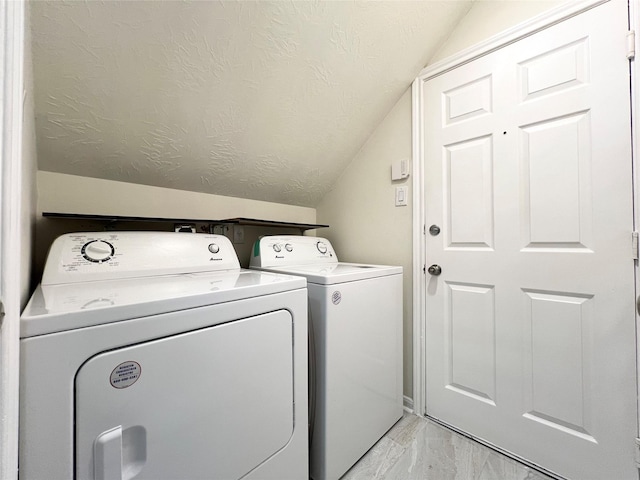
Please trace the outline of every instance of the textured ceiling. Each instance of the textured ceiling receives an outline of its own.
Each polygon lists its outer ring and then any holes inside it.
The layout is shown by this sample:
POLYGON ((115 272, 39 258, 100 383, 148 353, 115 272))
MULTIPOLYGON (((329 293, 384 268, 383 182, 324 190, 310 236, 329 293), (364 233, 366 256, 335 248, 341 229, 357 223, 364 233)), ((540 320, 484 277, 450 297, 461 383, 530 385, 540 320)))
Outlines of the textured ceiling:
POLYGON ((41 170, 312 207, 324 196, 375 128, 470 7, 470 1, 266 1, 30 2, 32 28, 38 163, 41 170))

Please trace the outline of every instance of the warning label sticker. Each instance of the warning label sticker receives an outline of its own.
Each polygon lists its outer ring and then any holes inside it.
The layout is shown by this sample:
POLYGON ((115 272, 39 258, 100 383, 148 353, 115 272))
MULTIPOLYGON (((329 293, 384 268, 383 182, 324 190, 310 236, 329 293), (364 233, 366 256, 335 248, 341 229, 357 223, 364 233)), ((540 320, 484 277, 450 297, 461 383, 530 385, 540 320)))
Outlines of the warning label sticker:
POLYGON ((113 370, 110 376, 110 382, 113 387, 119 389, 127 388, 135 383, 139 378, 141 374, 141 368, 140 364, 134 361, 128 361, 120 364, 113 370))

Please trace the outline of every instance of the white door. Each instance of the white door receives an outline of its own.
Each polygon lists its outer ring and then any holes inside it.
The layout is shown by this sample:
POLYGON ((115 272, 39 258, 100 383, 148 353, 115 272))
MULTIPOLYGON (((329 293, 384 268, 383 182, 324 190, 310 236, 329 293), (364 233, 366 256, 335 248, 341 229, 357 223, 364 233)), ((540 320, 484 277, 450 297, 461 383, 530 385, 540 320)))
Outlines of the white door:
POLYGON ((426 251, 427 265, 439 264, 443 274, 427 276, 426 309, 426 414, 560 474, 575 479, 638 479, 634 461, 634 442, 637 432, 634 297, 634 264, 632 256, 632 181, 629 74, 625 40, 627 29, 626 1, 614 0, 423 83, 426 226, 439 225, 439 235, 427 234, 426 251))
POLYGON ((102 353, 91 358, 78 371, 75 381, 75 426, 76 478, 101 480, 120 479, 241 479, 285 447, 290 440, 294 429, 293 382, 293 320, 289 311, 278 311, 102 353))

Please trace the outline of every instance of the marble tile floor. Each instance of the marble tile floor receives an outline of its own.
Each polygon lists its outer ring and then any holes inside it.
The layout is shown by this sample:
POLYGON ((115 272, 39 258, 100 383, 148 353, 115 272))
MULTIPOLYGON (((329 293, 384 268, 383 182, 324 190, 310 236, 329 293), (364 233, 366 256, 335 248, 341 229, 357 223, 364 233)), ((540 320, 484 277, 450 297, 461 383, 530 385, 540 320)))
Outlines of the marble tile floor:
POLYGON ((429 420, 405 413, 402 419, 392 427, 340 480, 554 480, 549 477, 466 437, 449 430, 429 420))

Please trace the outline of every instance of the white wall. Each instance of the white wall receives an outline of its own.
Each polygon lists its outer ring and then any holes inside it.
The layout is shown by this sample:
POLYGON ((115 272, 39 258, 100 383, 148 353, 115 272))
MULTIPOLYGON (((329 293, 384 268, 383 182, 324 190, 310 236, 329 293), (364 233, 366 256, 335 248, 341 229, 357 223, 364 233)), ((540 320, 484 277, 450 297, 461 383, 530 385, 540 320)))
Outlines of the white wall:
POLYGON ((36 201, 36 191, 35 184, 37 163, 34 106, 33 69, 31 51, 31 35, 29 25, 29 16, 30 8, 25 8, 26 13, 24 63, 24 109, 22 147, 22 185, 21 192, 22 196, 21 205, 21 251, 20 266, 21 276, 20 280, 21 308, 25 306, 31 294, 30 288, 31 282, 32 261, 34 245, 34 233, 36 201))
POLYGON ((37 173, 38 199, 38 210, 65 213, 151 217, 220 219, 238 217, 305 223, 315 223, 316 216, 315 209, 268 202, 164 188, 42 171, 37 173))
MULTIPOLYGON (((328 223, 332 228, 318 233, 328 237, 334 245, 341 261, 372 262, 402 265, 404 270, 404 395, 413 398, 412 365, 412 232, 411 207, 394 207, 393 200, 395 182, 391 182, 389 169, 392 161, 403 158, 411 158, 411 95, 408 89, 399 101, 376 129, 328 194, 323 199, 317 207, 317 218, 319 223, 328 223)), ((530 1, 504 0, 500 1, 478 0, 431 59, 430 64, 445 58, 474 45, 562 3, 558 0, 530 1)), ((411 181, 406 181, 407 186, 411 189, 411 181)))

